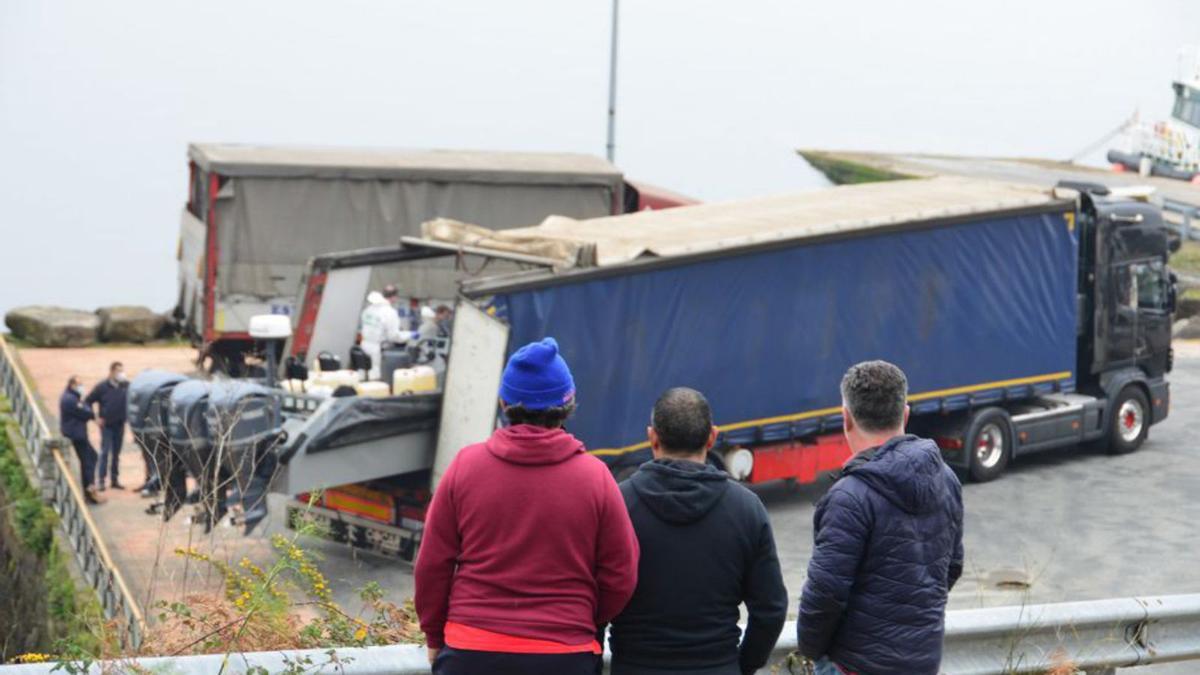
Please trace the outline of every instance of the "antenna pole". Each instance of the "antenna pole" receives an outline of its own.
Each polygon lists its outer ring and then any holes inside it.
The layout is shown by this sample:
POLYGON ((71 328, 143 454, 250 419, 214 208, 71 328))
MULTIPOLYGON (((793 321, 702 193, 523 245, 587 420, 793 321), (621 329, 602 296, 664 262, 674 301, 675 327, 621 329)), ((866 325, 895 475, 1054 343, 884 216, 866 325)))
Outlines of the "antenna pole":
POLYGON ((606 156, 609 162, 615 162, 615 127, 616 105, 617 67, 618 37, 618 0, 612 0, 612 15, 610 61, 609 101, 608 103, 606 156))

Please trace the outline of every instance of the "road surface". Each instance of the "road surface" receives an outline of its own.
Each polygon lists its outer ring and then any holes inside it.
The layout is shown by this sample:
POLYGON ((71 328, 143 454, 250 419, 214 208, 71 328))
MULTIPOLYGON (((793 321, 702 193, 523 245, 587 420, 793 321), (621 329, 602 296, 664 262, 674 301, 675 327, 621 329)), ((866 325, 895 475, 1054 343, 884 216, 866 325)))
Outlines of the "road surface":
MULTIPOLYGON (((1200 530, 1200 500, 1195 499, 1200 480, 1200 445, 1193 422, 1200 413, 1200 342, 1177 342, 1170 418, 1152 429, 1150 438, 1136 454, 1113 457, 1072 448, 1019 459, 994 483, 964 485, 966 571, 949 598, 952 609, 1200 591, 1200 574, 1195 565, 1194 543, 1200 530)), ((235 527, 224 526, 205 537, 182 516, 165 525, 141 512, 147 502, 132 493, 112 494, 109 503, 91 509, 138 599, 149 602, 216 587, 217 577, 171 555, 173 547, 192 543, 234 563, 244 555, 261 564, 271 558, 267 536, 282 529, 284 497, 272 498, 272 517, 251 537, 245 539, 235 527)), ((791 489, 780 483, 755 488, 770 512, 794 613, 811 550, 813 506, 827 488, 825 482, 791 489)), ((20 354, 44 401, 54 402, 69 372, 101 373, 111 358, 124 359, 131 374, 147 366, 186 368, 185 350, 26 350, 20 354)), ((379 582, 391 600, 400 601, 412 595, 411 568, 396 561, 324 541, 311 541, 306 545, 324 556, 323 568, 341 604, 357 609, 356 590, 369 581, 379 582)), ((137 485, 141 478, 140 461, 132 447, 122 455, 126 485, 137 485)), ((1151 668, 1154 673, 1196 672, 1196 666, 1187 664, 1151 668)))

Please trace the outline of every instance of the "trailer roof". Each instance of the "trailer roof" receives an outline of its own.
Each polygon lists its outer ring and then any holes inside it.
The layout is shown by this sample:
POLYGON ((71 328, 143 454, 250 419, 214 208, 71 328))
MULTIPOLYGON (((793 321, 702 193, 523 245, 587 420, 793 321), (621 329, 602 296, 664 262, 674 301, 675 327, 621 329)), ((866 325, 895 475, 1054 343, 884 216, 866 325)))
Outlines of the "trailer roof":
POLYGON ((482 151, 470 150, 403 150, 225 144, 190 144, 188 151, 189 159, 205 170, 233 177, 293 177, 361 179, 394 178, 427 179, 452 178, 457 181, 488 182, 526 182, 568 184, 612 184, 621 180, 620 170, 601 158, 585 154, 482 151))
POLYGON ((552 216, 538 226, 496 231, 443 219, 427 222, 423 228, 424 238, 488 249, 511 251, 561 260, 564 266, 612 266, 644 257, 674 257, 788 241, 818 238, 893 228, 907 224, 1058 205, 1069 208, 1069 202, 1055 197, 1049 190, 1029 186, 954 177, 937 177, 843 186, 782 195, 705 204, 583 220, 552 216))

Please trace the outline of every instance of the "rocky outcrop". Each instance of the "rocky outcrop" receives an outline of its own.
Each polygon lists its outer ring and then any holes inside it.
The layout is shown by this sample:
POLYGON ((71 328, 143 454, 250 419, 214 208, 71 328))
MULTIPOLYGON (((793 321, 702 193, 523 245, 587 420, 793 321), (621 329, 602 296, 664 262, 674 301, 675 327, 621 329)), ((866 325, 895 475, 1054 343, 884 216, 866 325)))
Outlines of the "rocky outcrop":
POLYGON ((28 306, 11 310, 5 316, 5 324, 15 336, 36 346, 49 347, 81 347, 93 344, 97 341, 101 322, 100 318, 92 312, 49 306, 28 306))
POLYGON ((1172 335, 1174 339, 1200 339, 1200 317, 1190 317, 1192 318, 1183 319, 1175 322, 1173 326, 1172 335))
POLYGON ((112 306, 99 308, 95 313, 100 322, 99 336, 103 342, 122 342, 145 343, 157 339, 163 330, 166 321, 163 315, 141 306, 112 306))
POLYGON ((1184 296, 1179 298, 1175 315, 1177 319, 1181 319, 1190 318, 1194 316, 1200 315, 1200 298, 1188 296, 1184 296))

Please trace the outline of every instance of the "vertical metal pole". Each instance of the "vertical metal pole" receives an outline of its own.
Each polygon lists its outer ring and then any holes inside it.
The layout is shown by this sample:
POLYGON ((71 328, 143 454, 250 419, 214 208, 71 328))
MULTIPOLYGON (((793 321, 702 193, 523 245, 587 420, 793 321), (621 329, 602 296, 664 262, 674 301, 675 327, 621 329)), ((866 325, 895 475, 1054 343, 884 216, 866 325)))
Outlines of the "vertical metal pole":
POLYGON ((610 74, 608 112, 608 122, 606 154, 609 162, 615 162, 615 126, 616 104, 617 64, 618 40, 618 0, 612 0, 612 15, 610 61, 610 74))

